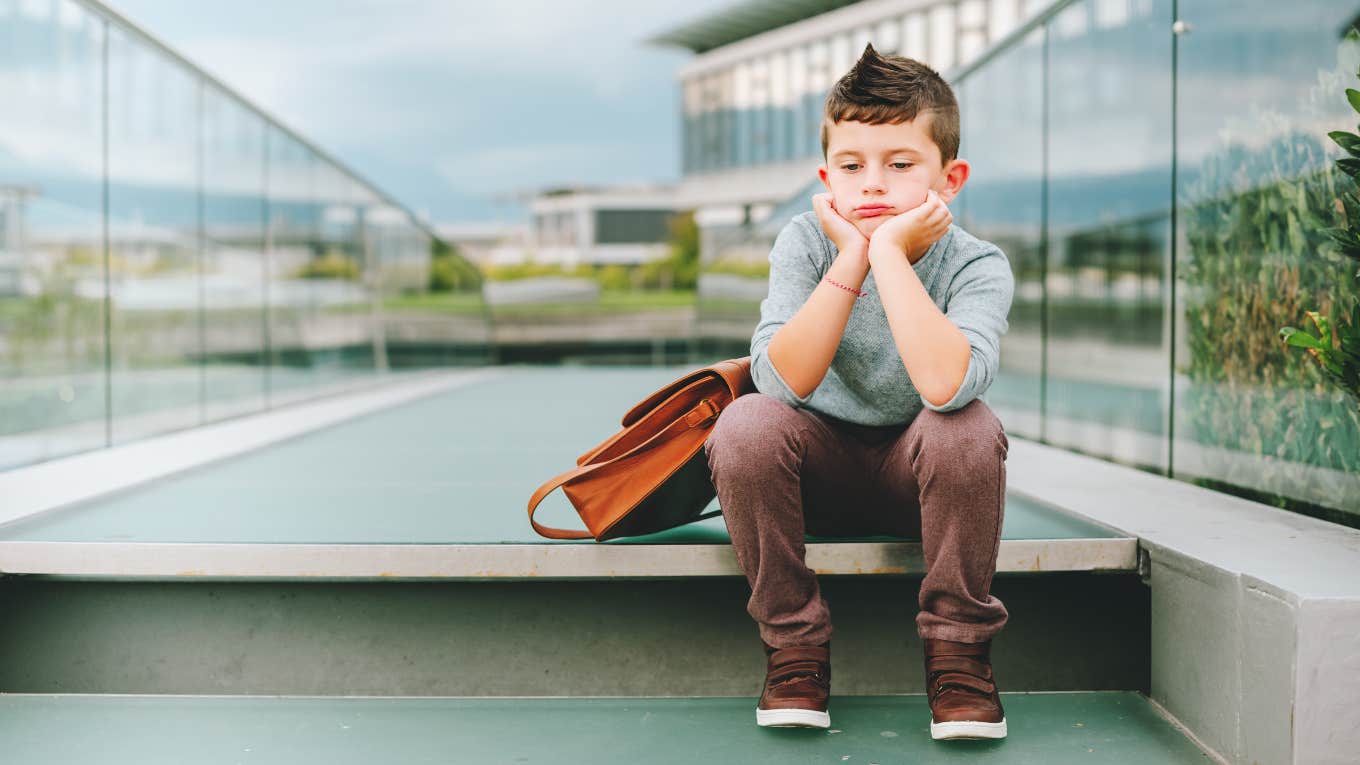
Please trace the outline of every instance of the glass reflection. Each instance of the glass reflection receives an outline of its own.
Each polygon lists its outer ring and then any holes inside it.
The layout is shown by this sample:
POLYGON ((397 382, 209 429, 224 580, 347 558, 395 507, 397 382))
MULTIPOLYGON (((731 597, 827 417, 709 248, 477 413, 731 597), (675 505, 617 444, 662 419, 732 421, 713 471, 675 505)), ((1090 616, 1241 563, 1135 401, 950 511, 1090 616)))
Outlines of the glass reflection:
POLYGON ((1167 373, 1170 349, 1162 331, 1170 233, 1171 135, 1171 0, 1146 0, 1140 3, 1076 2, 1053 18, 1048 27, 1048 228, 1046 369, 1043 435, 1050 442, 1092 454, 1163 471, 1168 467, 1167 426, 1170 406, 1167 373))
POLYGON ((203 422, 204 385, 198 179, 199 168, 198 123, 200 84, 190 73, 129 31, 110 29, 108 47, 109 288, 111 353, 112 442, 118 443, 203 422))
POLYGON ((1042 437, 1040 420, 1043 365, 1042 280, 1043 187, 1044 29, 1033 31, 1025 40, 984 67, 957 89, 961 108, 962 143, 960 154, 971 163, 970 179, 952 208, 957 223, 969 232, 1000 247, 1009 260, 1016 279, 1008 332, 1002 337, 999 374, 984 397, 1010 432, 1034 438, 1042 437))
POLYGON ((261 409, 265 407, 265 362, 266 358, 264 256, 265 178, 264 122, 258 115, 212 86, 204 89, 203 114, 203 256, 205 417, 208 421, 261 409))
POLYGON ((406 361, 413 364, 486 363, 491 339, 476 266, 432 238, 425 226, 195 70, 138 33, 68 0, 0 3, 0 102, 6 105, 0 125, 0 470, 255 411, 369 380, 388 366, 385 298, 414 301, 423 312, 406 361), (432 288, 447 294, 428 301, 432 288))
POLYGON ((1258 4, 1249 15, 1227 0, 1201 0, 1183 9, 1195 31, 1179 38, 1178 149, 1178 283, 1174 467, 1177 475, 1217 485, 1228 484, 1272 496, 1360 514, 1360 408, 1345 393, 1325 383, 1310 356, 1279 343, 1279 328, 1307 326, 1304 310, 1318 310, 1336 320, 1360 299, 1354 268, 1326 255, 1325 227, 1342 224, 1336 209, 1339 193, 1355 186, 1333 167, 1341 152, 1326 132, 1353 129, 1357 116, 1347 103, 1344 90, 1359 87, 1360 45, 1342 40, 1347 27, 1360 15, 1360 4, 1312 0, 1281 6, 1258 4))
POLYGON ((354 305, 362 303, 361 271, 355 236, 358 225, 357 212, 351 203, 351 191, 348 178, 336 168, 322 164, 318 174, 319 182, 313 190, 319 214, 315 241, 309 259, 298 276, 309 295, 312 312, 308 318, 309 329, 304 339, 311 366, 319 386, 326 389, 342 386, 347 379, 345 354, 363 341, 353 317, 354 305))
POLYGON ((10 3, 0 7, 0 102, 5 116, 0 121, 0 470, 102 446, 107 437, 102 189, 102 75, 103 23, 73 2, 10 3))
POLYGON ((265 244, 268 277, 266 286, 269 351, 267 382, 269 405, 274 406, 311 395, 316 382, 305 345, 314 300, 304 275, 317 245, 320 212, 313 189, 320 174, 321 159, 301 142, 274 126, 268 132, 268 168, 267 181, 268 213, 265 244))

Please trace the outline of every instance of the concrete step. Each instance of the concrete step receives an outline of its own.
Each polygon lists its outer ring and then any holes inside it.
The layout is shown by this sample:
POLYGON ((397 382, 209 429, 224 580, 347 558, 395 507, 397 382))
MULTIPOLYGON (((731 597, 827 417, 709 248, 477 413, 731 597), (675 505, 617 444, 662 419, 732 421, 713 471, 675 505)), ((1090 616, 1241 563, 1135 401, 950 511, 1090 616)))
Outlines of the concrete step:
MULTIPOLYGON (((745 695, 759 688, 765 663, 754 621, 745 612, 751 590, 742 577, 457 582, 171 581, 56 580, 17 576, 0 578, 0 612, 9 615, 0 638, 0 692, 474 696, 539 695, 682 696, 745 695)), ((1151 593, 1135 575, 1072 572, 997 576, 992 590, 1012 615, 993 645, 993 661, 1004 691, 1149 690, 1151 593)), ((832 611, 838 688, 849 695, 923 692, 921 648, 915 626, 920 576, 822 576, 821 589, 832 611)))
POLYGON ((652 763, 740 762, 752 764, 914 762, 1025 765, 1171 765, 1212 762, 1157 706, 1135 692, 1036 694, 1002 693, 1008 728, 1007 739, 934 741, 929 734, 930 711, 923 695, 831 697, 832 728, 828 730, 760 728, 754 722, 755 698, 421 698, 359 698, 53 695, 0 694, 0 739, 5 742, 5 761, 35 765, 99 762, 105 765, 192 762, 202 765, 218 763, 427 763, 652 763))

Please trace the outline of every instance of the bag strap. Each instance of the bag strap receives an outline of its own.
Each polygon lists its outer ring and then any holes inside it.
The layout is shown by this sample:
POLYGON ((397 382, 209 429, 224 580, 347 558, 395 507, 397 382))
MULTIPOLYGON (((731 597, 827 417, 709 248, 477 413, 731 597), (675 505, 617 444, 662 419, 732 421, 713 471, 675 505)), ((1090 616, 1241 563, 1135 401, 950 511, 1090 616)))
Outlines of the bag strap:
MULTIPOLYGON (((661 431, 627 452, 609 460, 577 467, 547 481, 531 497, 528 507, 529 520, 534 529, 543 536, 556 539, 594 539, 592 532, 547 527, 535 521, 534 516, 538 504, 549 494, 563 484, 625 459, 652 447, 656 442, 668 440, 682 432, 704 424, 716 418, 721 412, 711 400, 705 398, 661 431)), ((696 520, 716 516, 720 511, 699 516, 696 520)))

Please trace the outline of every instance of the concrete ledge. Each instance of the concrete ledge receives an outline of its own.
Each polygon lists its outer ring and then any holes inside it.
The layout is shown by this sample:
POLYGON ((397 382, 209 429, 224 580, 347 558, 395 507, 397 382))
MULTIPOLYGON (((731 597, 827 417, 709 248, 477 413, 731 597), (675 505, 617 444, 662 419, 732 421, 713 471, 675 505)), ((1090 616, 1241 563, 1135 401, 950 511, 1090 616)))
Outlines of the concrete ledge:
MULTIPOLYGON (((624 579, 675 577, 743 576, 730 544, 644 545, 579 544, 309 544, 241 544, 0 541, 0 574, 74 578, 206 580, 211 579, 295 580, 302 579, 391 580, 624 579)), ((1137 551, 1134 539, 1074 539, 1066 540, 1002 540, 997 572, 1107 571, 1128 573, 1137 569, 1137 551)), ((926 570, 920 542, 841 542, 807 544, 807 564, 820 574, 923 574, 926 570)))
POLYGON ((111 448, 100 449, 0 473, 0 524, 18 520, 236 455, 362 415, 503 373, 498 370, 476 369, 415 374, 382 386, 292 405, 286 408, 250 415, 111 448))
POLYGON ((1360 749, 1360 706, 1355 703, 1360 674, 1360 531, 1015 437, 1008 455, 1008 491, 1055 506, 1137 538, 1147 556, 1152 596, 1152 696, 1231 763, 1351 763, 1360 749))

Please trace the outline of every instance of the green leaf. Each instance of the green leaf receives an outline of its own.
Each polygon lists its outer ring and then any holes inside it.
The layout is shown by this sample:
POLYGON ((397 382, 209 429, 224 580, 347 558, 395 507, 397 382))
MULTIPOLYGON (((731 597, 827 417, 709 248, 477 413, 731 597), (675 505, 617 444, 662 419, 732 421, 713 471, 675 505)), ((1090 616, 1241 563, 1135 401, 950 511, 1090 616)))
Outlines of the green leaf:
POLYGON ((1360 91, 1348 88, 1346 91, 1347 98, 1354 109, 1358 112, 1360 112, 1360 91))
POLYGON ((1331 347, 1331 341, 1332 329, 1330 320, 1316 311, 1305 311, 1305 313, 1313 322, 1317 327, 1319 331, 1320 340, 1330 351, 1331 347))
POLYGON ((1344 131, 1331 131, 1328 134, 1341 148, 1353 156, 1360 157, 1360 135, 1358 135, 1344 131))
POLYGON ((1312 349, 1322 349, 1324 346, 1314 337, 1306 332, 1290 327, 1285 327, 1280 330, 1280 334, 1286 346, 1298 347, 1312 349))
POLYGON ((1343 228, 1330 227, 1323 229, 1323 233, 1325 234, 1344 249, 1360 251, 1360 238, 1348 230, 1343 228))
POLYGON ((1336 161, 1337 167, 1353 178, 1357 178, 1357 175, 1360 175, 1360 159, 1354 158, 1341 158, 1336 161))
POLYGON ((1360 230, 1360 200, 1354 193, 1343 193, 1341 196, 1346 221, 1351 229, 1355 229, 1360 230))
POLYGON ((1351 325, 1345 332, 1340 333, 1340 340, 1343 353, 1352 359, 1355 364, 1360 365, 1360 326, 1351 325))

